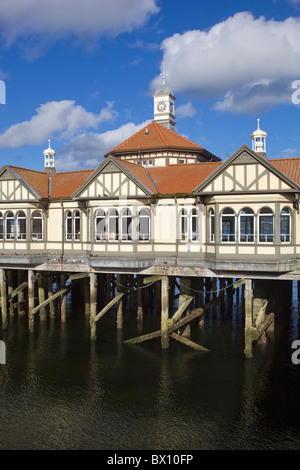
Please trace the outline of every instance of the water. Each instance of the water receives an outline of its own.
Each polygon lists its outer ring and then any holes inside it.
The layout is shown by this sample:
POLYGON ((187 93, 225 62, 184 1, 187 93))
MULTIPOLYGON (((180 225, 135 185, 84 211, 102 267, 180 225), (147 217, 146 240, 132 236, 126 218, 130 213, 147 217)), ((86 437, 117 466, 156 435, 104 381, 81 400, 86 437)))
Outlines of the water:
MULTIPOLYGON (((124 318, 124 331, 118 334, 113 311, 101 320, 98 327, 98 341, 90 344, 88 321, 82 313, 72 316, 64 326, 57 320, 36 321, 35 334, 28 334, 26 318, 10 318, 9 330, 0 334, 7 346, 7 365, 0 365, 0 449, 77 449, 140 450, 285 449, 300 449, 300 409, 299 405, 300 377, 300 365, 294 365, 291 360, 291 342, 298 337, 298 303, 295 296, 286 300, 285 307, 277 316, 275 334, 267 344, 256 346, 253 360, 244 360, 243 317, 241 310, 241 298, 235 294, 232 305, 228 303, 206 313, 204 327, 194 326, 191 337, 212 351, 206 354, 198 353, 172 340, 168 351, 160 351, 160 341, 156 339, 138 346, 125 345, 121 340, 139 335, 134 313, 127 312, 124 318)), ((154 331, 159 325, 159 315, 149 312, 144 319, 144 332, 154 331)))

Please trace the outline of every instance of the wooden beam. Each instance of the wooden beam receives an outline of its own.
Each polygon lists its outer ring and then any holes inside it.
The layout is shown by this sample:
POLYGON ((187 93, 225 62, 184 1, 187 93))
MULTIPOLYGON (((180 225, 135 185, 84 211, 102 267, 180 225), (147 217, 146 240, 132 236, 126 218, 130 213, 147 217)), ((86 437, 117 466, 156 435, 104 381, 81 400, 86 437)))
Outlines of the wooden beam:
POLYGON ((275 318, 275 314, 273 313, 269 313, 265 321, 260 327, 257 331, 257 334, 253 340, 253 341, 257 342, 261 337, 268 329, 272 324, 273 323, 275 318))
POLYGON ((140 336, 126 340, 125 339, 124 343, 133 344, 137 344, 151 339, 156 338, 161 336, 161 330, 159 330, 154 332, 140 336))
POLYGON ((241 279, 237 281, 236 281, 233 286, 234 288, 235 289, 246 283, 246 280, 245 279, 241 279))
POLYGON ((74 274, 70 274, 69 277, 70 280, 76 280, 84 278, 88 278, 90 274, 91 273, 72 273, 74 274))
POLYGON ((169 321, 168 324, 170 329, 180 318, 187 308, 191 302, 192 302, 193 298, 192 296, 182 295, 182 298, 186 299, 184 301, 184 302, 178 309, 169 321))
POLYGON ((152 277, 147 277, 143 279, 143 284, 147 284, 152 283, 158 281, 160 281, 162 278, 162 276, 150 276, 152 277))
POLYGON ((124 293, 118 293, 115 298, 110 301, 95 317, 95 321, 98 321, 110 308, 124 296, 124 293))
POLYGON ((28 282, 26 281, 22 283, 22 284, 12 291, 8 297, 8 300, 10 300, 14 297, 19 293, 25 289, 28 285, 28 282))
POLYGON ((169 326, 169 334, 177 329, 178 329, 190 322, 196 318, 203 314, 204 310, 200 308, 193 310, 189 315, 176 322, 175 324, 169 326))
POLYGON ((198 344, 192 341, 187 338, 182 336, 175 333, 173 333, 169 336, 177 341, 190 347, 195 350, 203 352, 209 352, 209 350, 198 344))
POLYGON ((32 309, 32 312, 33 314, 37 312, 38 310, 47 305, 51 302, 55 301, 54 300, 62 295, 66 294, 68 292, 73 288, 76 281, 72 281, 68 286, 61 289, 46 300, 36 307, 32 309))

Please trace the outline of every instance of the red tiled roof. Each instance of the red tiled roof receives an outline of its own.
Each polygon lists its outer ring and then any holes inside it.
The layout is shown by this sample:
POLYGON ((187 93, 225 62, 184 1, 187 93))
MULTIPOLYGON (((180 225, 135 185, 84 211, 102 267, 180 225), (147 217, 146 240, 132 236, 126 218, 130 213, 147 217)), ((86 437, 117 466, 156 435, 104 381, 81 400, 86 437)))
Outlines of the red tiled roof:
POLYGON ((139 131, 106 154, 107 157, 110 154, 119 155, 124 153, 149 150, 174 149, 182 149, 192 151, 201 151, 205 149, 184 137, 162 125, 156 122, 152 122, 139 131))
POLYGON ((140 165, 133 163, 128 162, 124 160, 119 160, 119 163, 132 174, 151 191, 155 194, 157 192, 151 181, 151 177, 150 179, 149 174, 146 169, 146 168, 141 165, 140 165))
POLYGON ((48 176, 46 172, 42 172, 18 167, 9 165, 11 166, 7 166, 12 169, 19 177, 23 179, 25 183, 37 193, 40 197, 44 198, 48 198, 48 176))
POLYGON ((269 159, 268 161, 272 164, 279 170, 299 185, 300 185, 300 158, 283 158, 279 159, 269 159))
POLYGON ((70 197, 73 193, 79 186, 85 182, 85 181, 90 175, 94 170, 82 170, 80 171, 76 171, 57 173, 54 174, 51 179, 51 197, 55 198, 64 197, 70 197))
POLYGON ((154 183, 158 193, 165 194, 190 193, 215 170, 222 164, 219 162, 203 162, 201 163, 171 165, 167 167, 156 167, 148 168, 148 171, 154 183))

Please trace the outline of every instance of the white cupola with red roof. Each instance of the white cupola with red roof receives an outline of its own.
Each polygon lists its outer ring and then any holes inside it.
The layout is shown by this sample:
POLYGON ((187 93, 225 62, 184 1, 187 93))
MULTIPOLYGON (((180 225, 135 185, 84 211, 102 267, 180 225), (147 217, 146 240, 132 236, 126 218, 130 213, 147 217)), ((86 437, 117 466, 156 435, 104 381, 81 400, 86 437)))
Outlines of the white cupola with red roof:
POLYGON ((258 125, 258 127, 256 131, 255 131, 251 134, 252 144, 252 150, 253 150, 257 153, 265 158, 267 158, 266 151, 266 141, 267 133, 260 129, 260 119, 257 119, 258 125))
POLYGON ((158 86, 153 96, 154 100, 154 121, 159 123, 172 130, 175 131, 175 98, 172 91, 166 83, 166 77, 167 75, 163 66, 163 70, 161 74, 162 78, 162 85, 158 86))
POLYGON ((55 156, 56 152, 50 147, 50 140, 48 140, 49 144, 48 148, 43 152, 44 156, 44 171, 48 173, 50 175, 56 172, 55 165, 55 156))

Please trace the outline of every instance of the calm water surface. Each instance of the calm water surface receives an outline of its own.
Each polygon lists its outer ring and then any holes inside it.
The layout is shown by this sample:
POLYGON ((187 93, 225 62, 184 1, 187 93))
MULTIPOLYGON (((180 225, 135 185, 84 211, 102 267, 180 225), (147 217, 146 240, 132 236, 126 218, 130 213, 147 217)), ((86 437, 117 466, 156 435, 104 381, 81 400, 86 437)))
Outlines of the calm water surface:
MULTIPOLYGON (((206 354, 195 352, 172 340, 168 351, 161 351, 159 339, 136 346, 125 345, 121 341, 139 334, 134 312, 125 314, 123 333, 117 333, 113 311, 98 324, 98 341, 90 344, 88 321, 82 313, 72 316, 64 326, 57 320, 37 321, 34 335, 28 334, 26 318, 11 318, 8 331, 0 333, 7 346, 7 365, 0 365, 0 449, 46 449, 171 450, 232 449, 300 449, 300 367, 291 363, 291 343, 300 337, 298 330, 298 304, 294 287, 294 297, 285 298, 285 307, 277 316, 274 337, 265 345, 257 345, 253 360, 245 360, 243 354, 243 318, 240 298, 234 295, 233 302, 208 311, 203 326, 195 325, 192 331, 192 338, 211 350, 206 354)), ((145 314, 143 332, 153 331, 159 327, 159 314, 145 314)))

